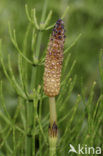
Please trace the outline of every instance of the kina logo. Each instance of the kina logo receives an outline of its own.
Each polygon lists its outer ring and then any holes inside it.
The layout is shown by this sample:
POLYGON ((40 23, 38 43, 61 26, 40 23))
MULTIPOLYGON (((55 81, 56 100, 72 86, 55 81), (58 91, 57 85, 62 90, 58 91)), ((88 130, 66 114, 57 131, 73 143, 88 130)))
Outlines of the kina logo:
POLYGON ((68 153, 73 153, 71 152, 78 154, 91 154, 89 155, 94 154, 99 154, 97 155, 101 154, 101 150, 102 152, 101 147, 98 147, 100 146, 93 148, 95 147, 90 147, 86 145, 82 146, 81 146, 79 143, 76 151, 75 147, 71 144, 69 144, 70 147, 68 153))

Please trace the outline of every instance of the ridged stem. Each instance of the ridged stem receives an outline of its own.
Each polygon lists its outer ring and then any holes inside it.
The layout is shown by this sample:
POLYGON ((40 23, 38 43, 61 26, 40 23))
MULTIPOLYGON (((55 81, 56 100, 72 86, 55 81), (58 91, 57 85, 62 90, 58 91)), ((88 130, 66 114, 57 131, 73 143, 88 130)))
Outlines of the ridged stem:
POLYGON ((50 145, 49 150, 49 156, 56 156, 56 147, 57 141, 57 137, 55 138, 51 138, 50 136, 49 141, 49 147, 50 145))
POLYGON ((56 122, 57 119, 56 114, 56 110, 55 97, 49 97, 49 101, 50 109, 50 125, 52 126, 54 122, 56 122))
POLYGON ((57 121, 56 110, 55 97, 49 97, 50 112, 50 120, 49 135, 49 156, 56 156, 56 151, 57 137, 57 127, 56 123, 57 121))
POLYGON ((27 139, 26 152, 26 156, 30 156, 32 153, 32 142, 31 129, 33 122, 33 107, 32 103, 27 102, 27 139))
MULTIPOLYGON (((40 31, 38 34, 37 42, 36 47, 35 55, 38 59, 39 58, 40 52, 41 43, 43 36, 43 31, 40 31)), ((48 0, 45 0, 44 2, 44 6, 43 7, 41 19, 40 23, 44 22, 46 15, 47 8, 48 0)), ((37 87, 38 83, 38 74, 37 69, 36 67, 33 73, 35 75, 34 80, 34 84, 36 84, 35 87, 37 87)))

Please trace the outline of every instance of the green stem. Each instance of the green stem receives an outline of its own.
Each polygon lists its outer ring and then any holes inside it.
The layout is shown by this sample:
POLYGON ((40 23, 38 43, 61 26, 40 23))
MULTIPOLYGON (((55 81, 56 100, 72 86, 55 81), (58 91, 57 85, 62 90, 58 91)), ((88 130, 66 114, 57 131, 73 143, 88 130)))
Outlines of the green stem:
POLYGON ((26 156, 31 156, 32 154, 32 139, 31 132, 33 121, 33 107, 32 103, 27 102, 27 138, 26 151, 26 156))
POLYGON ((15 133, 15 127, 13 127, 13 141, 14 151, 13 152, 14 156, 16 156, 16 146, 15 133))
POLYGON ((55 156, 56 155, 56 151, 57 137, 57 129, 56 125, 57 127, 56 123, 57 121, 56 110, 55 97, 49 97, 50 112, 50 121, 49 136, 49 148, 50 156, 55 156))
POLYGON ((56 120, 57 116, 56 118, 56 110, 55 97, 49 97, 49 101, 50 109, 50 123, 52 126, 55 121, 56 123, 57 118, 56 120))
MULTIPOLYGON (((43 33, 41 30, 38 35, 37 43, 35 55, 38 59, 39 57, 40 51, 41 43, 43 35, 43 33)), ((48 0, 45 0, 43 8, 42 13, 40 24, 44 22, 46 14, 47 6, 48 0)), ((35 68, 35 70, 33 74, 35 75, 34 83, 35 85, 36 83, 35 88, 37 84, 38 86, 38 80, 37 82, 38 78, 37 68, 35 68)))
POLYGON ((37 113, 37 109, 38 99, 35 95, 35 97, 33 101, 33 106, 34 104, 33 108, 34 107, 33 120, 33 134, 32 141, 33 139, 32 144, 32 156, 35 156, 35 142, 36 128, 36 123, 37 113))
MULTIPOLYGON (((39 144, 40 156, 42 156, 42 143, 41 140, 42 142, 41 138, 41 134, 39 134, 39 144)), ((42 110, 41 112, 42 108, 42 97, 40 101, 39 112, 39 118, 41 122, 41 116, 42 110)))
MULTIPOLYGON (((36 56, 39 57, 40 47, 43 34, 43 32, 41 30, 38 35, 38 38, 36 50, 36 56)), ((47 1, 49 0, 45 0, 42 12, 41 20, 40 25, 43 21, 44 22, 46 14, 47 6, 47 1)))
POLYGON ((49 138, 49 145, 50 145, 49 150, 50 154, 49 152, 49 156, 56 156, 56 150, 57 138, 49 138))

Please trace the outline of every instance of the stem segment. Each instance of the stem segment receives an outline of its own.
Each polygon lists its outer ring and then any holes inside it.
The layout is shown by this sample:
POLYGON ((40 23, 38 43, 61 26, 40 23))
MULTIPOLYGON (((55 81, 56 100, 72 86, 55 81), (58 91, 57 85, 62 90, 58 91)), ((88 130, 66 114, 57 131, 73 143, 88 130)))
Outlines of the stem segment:
POLYGON ((56 123, 57 118, 56 120, 57 117, 56 116, 56 110, 55 97, 49 97, 50 111, 50 125, 52 126, 55 121, 56 123))
POLYGON ((28 102, 27 103, 27 145, 26 149, 27 147, 26 152, 26 156, 30 156, 32 152, 32 139, 31 132, 33 121, 33 104, 28 102))
POLYGON ((50 149, 49 147, 50 156, 55 156, 56 155, 56 151, 57 137, 58 136, 57 133, 57 126, 56 121, 57 123, 56 110, 55 97, 49 97, 50 111, 50 119, 49 134, 49 143, 50 149))
POLYGON ((57 138, 49 138, 49 142, 50 148, 49 147, 50 152, 49 156, 56 156, 56 150, 57 138))

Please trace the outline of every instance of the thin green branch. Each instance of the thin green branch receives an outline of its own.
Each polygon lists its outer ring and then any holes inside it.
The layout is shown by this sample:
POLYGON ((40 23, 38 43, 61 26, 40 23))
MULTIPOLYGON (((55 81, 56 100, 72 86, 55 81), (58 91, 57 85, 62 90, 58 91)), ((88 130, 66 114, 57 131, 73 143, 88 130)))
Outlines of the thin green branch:
POLYGON ((6 70, 3 60, 2 56, 1 55, 0 59, 4 73, 7 78, 15 90, 17 94, 25 99, 26 99, 26 96, 20 92, 20 91, 15 82, 15 80, 13 76, 12 79, 10 78, 6 70), (20 93, 21 93, 21 94, 20 95, 20 93))
POLYGON ((8 142, 6 141, 5 140, 5 145, 8 151, 9 151, 12 156, 13 152, 13 151, 10 146, 8 142))
POLYGON ((69 7, 68 5, 64 12, 61 18, 62 19, 65 17, 68 12, 69 8, 69 7))
POLYGON ((11 118, 8 112, 5 104, 3 95, 2 90, 2 82, 1 80, 0 87, 0 91, 1 103, 3 109, 9 120, 11 119, 11 118))
POLYGON ((33 62, 26 57, 19 48, 17 42, 16 37, 15 30, 13 30, 13 36, 12 33, 11 28, 9 23, 9 32, 11 40, 13 44, 17 50, 18 53, 29 63, 33 65, 33 62))
POLYGON ((46 144, 48 145, 46 136, 43 130, 43 128, 40 120, 38 116, 37 115, 37 119, 41 133, 43 137, 46 144))
POLYGON ((44 28, 46 28, 46 27, 49 23, 52 16, 52 11, 51 9, 46 19, 44 24, 44 28))
POLYGON ((49 1, 47 0, 45 0, 44 3, 42 11, 41 22, 41 23, 44 22, 46 16, 47 6, 49 1))
POLYGON ((21 56, 19 54, 18 56, 18 63, 19 75, 21 84, 21 88, 22 88, 25 94, 29 101, 29 93, 27 92, 26 85, 26 79, 25 81, 26 77, 25 75, 28 74, 24 72, 24 67, 21 56))
POLYGON ((41 29, 40 28, 37 21, 36 14, 36 9, 35 8, 31 10, 32 18, 33 18, 34 24, 37 30, 41 29))
POLYGON ((54 27, 55 23, 51 25, 44 29, 47 30, 48 30, 54 27))
POLYGON ((61 100, 62 101, 58 100, 59 105, 58 103, 59 110, 60 112, 63 111, 64 107, 65 109, 65 104, 67 103, 69 99, 71 94, 76 82, 77 78, 77 76, 74 76, 73 81, 71 81, 71 78, 68 84, 69 85, 69 89, 68 92, 64 92, 63 96, 65 96, 66 93, 67 95, 67 97, 66 98, 61 100), (62 102, 64 102, 64 105, 61 105, 62 102))
POLYGON ((29 22, 33 23, 29 14, 28 7, 28 5, 26 3, 25 8, 26 14, 29 21, 29 22))
POLYGON ((1 148, 5 143, 7 140, 7 139, 9 136, 11 132, 12 128, 10 128, 7 133, 3 138, 3 140, 1 144, 0 145, 0 150, 1 148))
POLYGON ((0 116, 7 124, 11 125, 11 121, 4 115, 2 111, 0 111, 0 116))
POLYGON ((66 56, 65 61, 63 66, 63 70, 65 73, 68 66, 68 62, 69 63, 71 57, 71 53, 69 53, 67 57, 66 56))
MULTIPOLYGON (((41 134, 39 134, 39 150, 40 156, 42 156, 42 141, 41 134)), ((42 96, 40 100, 39 111, 39 119, 41 123, 42 111, 42 96)))
POLYGON ((75 40, 74 40, 70 46, 71 47, 69 47, 64 50, 64 54, 65 54, 75 45, 82 35, 81 33, 80 33, 75 40))
MULTIPOLYGON (((27 30, 26 30, 23 42, 23 50, 22 50, 24 55, 26 56, 27 49, 28 45, 28 38, 31 28, 31 23, 29 23, 27 27, 27 30)), ((15 36, 15 38, 16 38, 16 37, 15 36)))
POLYGON ((25 131, 16 125, 15 124, 15 129, 19 131, 21 134, 26 135, 25 131))
POLYGON ((13 155, 16 156, 16 139, 15 136, 16 138, 15 133, 15 126, 13 126, 12 135, 13 133, 13 155))
POLYGON ((93 118, 95 122, 95 120, 97 111, 100 103, 103 99, 103 95, 101 95, 98 100, 95 107, 94 113, 93 114, 93 118))
MULTIPOLYGON (((69 9, 69 7, 68 5, 64 12, 62 16, 61 17, 62 20, 66 15, 69 9)), ((54 27, 55 23, 45 28, 45 30, 48 30, 54 27)))
POLYGON ((14 114, 13 121, 15 123, 18 116, 20 112, 21 106, 20 98, 18 98, 18 104, 16 110, 14 114))
POLYGON ((76 63, 76 60, 74 60, 72 65, 68 73, 64 79, 61 83, 61 86, 64 85, 64 84, 69 78, 73 70, 76 63))
POLYGON ((31 47, 33 54, 34 57, 35 46, 36 40, 37 35, 35 29, 33 29, 32 34, 32 36, 31 47))
POLYGON ((66 139, 64 139, 66 135, 66 134, 70 132, 70 127, 76 114, 77 109, 79 104, 81 100, 81 96, 79 95, 78 95, 73 109, 72 115, 68 124, 66 127, 65 131, 60 141, 60 143, 64 141, 66 139))
POLYGON ((18 56, 18 65, 19 75, 21 86, 24 90, 24 88, 23 75, 22 66, 22 58, 19 54, 18 56))
POLYGON ((12 82, 15 86, 16 92, 17 90, 18 95, 21 95, 24 99, 28 99, 27 98, 24 92, 21 87, 20 87, 16 81, 16 80, 13 73, 11 66, 10 56, 8 54, 8 64, 11 77, 12 82))

